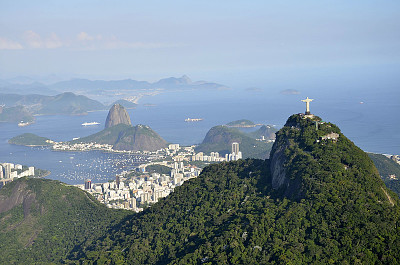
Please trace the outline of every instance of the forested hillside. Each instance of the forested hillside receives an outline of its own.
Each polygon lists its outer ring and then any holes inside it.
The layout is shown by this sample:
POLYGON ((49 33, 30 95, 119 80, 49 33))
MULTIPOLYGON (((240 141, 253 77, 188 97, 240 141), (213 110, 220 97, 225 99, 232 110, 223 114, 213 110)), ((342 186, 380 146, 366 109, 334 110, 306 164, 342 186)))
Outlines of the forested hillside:
POLYGON ((0 259, 12 264, 45 262, 83 264, 318 264, 398 264, 400 260, 400 201, 395 193, 387 189, 371 159, 340 132, 334 124, 322 122, 320 118, 293 114, 278 133, 269 160, 250 159, 216 164, 206 167, 198 178, 187 181, 170 195, 138 214, 106 209, 83 191, 52 181, 22 179, 15 182, 0 191, 0 223, 2 231, 0 242, 3 254, 0 259))
POLYGON ((140 214, 136 218, 128 219, 103 239, 83 250, 78 255, 83 260, 99 264, 119 262, 129 264, 196 264, 200 263, 219 264, 239 263, 244 264, 307 264, 311 263, 364 264, 395 264, 400 260, 399 201, 394 193, 387 189, 369 157, 344 136, 336 126, 329 123, 321 124, 318 131, 314 123, 320 118, 310 119, 295 115, 290 117, 286 125, 278 134, 271 160, 247 160, 208 166, 199 177, 187 182, 164 200, 140 214), (274 155, 282 150, 281 160, 277 162, 283 169, 285 179, 274 190, 274 155))
POLYGON ((59 263, 66 258, 67 254, 77 248, 86 240, 90 241, 104 234, 110 226, 116 223, 121 219, 131 213, 127 211, 113 210, 107 208, 85 192, 75 187, 67 186, 57 181, 38 179, 23 178, 13 181, 0 189, 0 264, 12 264, 59 263))

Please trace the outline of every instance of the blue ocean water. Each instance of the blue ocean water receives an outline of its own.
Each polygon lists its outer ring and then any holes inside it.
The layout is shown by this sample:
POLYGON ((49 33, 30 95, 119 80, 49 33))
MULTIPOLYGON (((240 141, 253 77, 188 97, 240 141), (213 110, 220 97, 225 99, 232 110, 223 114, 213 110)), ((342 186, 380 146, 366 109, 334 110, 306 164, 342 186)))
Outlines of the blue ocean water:
MULTIPOLYGON (((128 110, 133 124, 147 124, 169 142, 184 145, 199 144, 211 127, 240 119, 248 119, 258 123, 271 124, 281 128, 291 114, 304 112, 306 106, 300 100, 308 96, 314 100, 311 104, 311 112, 330 122, 339 126, 344 134, 364 151, 379 153, 400 154, 400 125, 398 117, 400 110, 399 92, 395 89, 386 89, 384 93, 348 90, 344 88, 319 90, 315 89, 303 89, 302 94, 286 95, 279 93, 279 89, 259 90, 236 89, 216 91, 210 90, 201 91, 197 90, 169 92, 154 96, 142 98, 137 109, 128 110), (185 122, 185 118, 203 118, 201 122, 185 122), (146 102, 154 106, 146 106, 146 102)), ((25 127, 19 127, 15 124, 0 123, 0 161, 32 165, 52 172, 48 178, 55 179, 71 184, 83 183, 84 179, 91 178, 95 183, 115 178, 115 174, 138 165, 137 158, 133 156, 104 153, 98 151, 88 152, 54 152, 46 148, 15 146, 7 143, 8 139, 26 132, 34 133, 58 141, 65 141, 95 133, 103 129, 108 111, 96 111, 84 116, 38 116, 35 124, 25 127), (101 125, 84 127, 81 123, 99 121, 101 125)))

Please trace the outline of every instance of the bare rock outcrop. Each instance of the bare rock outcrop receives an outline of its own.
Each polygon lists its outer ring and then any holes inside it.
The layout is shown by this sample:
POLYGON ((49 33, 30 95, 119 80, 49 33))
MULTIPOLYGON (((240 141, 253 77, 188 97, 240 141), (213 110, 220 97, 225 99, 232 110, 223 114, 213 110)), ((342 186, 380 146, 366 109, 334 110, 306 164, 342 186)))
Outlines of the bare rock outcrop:
POLYGON ((284 166, 286 158, 284 152, 287 147, 287 145, 274 145, 271 154, 270 161, 271 159, 271 164, 270 168, 272 176, 272 185, 273 189, 277 189, 279 188, 288 181, 286 175, 286 171, 284 166))
POLYGON ((111 108, 106 119, 105 126, 105 128, 108 128, 116 125, 121 124, 131 125, 131 121, 129 115, 123 106, 119 104, 116 104, 111 107, 111 108))

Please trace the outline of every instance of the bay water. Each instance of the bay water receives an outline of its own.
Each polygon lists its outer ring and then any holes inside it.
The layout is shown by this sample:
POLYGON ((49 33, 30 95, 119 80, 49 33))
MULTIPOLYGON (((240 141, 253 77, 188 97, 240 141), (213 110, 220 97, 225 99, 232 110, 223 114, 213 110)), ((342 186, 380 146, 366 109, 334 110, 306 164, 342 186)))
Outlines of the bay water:
MULTIPOLYGON (((391 154, 400 154, 400 125, 398 116, 400 112, 399 92, 395 89, 389 89, 382 93, 363 91, 346 91, 346 89, 320 90, 314 88, 310 91, 302 90, 302 94, 283 94, 276 90, 249 89, 213 90, 202 90, 170 91, 157 95, 142 98, 138 107, 128 111, 133 125, 140 124, 148 125, 170 143, 185 145, 199 144, 211 127, 242 119, 249 119, 256 123, 275 125, 278 129, 283 126, 290 114, 305 112, 305 103, 299 101, 307 96, 314 99, 310 104, 311 112, 324 120, 337 124, 345 135, 364 151, 391 154), (198 122, 185 122, 185 118, 203 118, 198 122)), ((104 123, 109 111, 96 111, 83 116, 38 116, 34 124, 24 127, 9 123, 0 123, 0 162, 9 162, 32 166, 52 171, 47 178, 59 180, 69 184, 82 184, 87 177, 94 182, 103 182, 113 178, 122 171, 131 169, 141 162, 139 157, 132 155, 105 153, 100 151, 80 152, 55 152, 47 148, 10 145, 7 141, 13 137, 27 132, 50 138, 56 141, 66 141, 96 133, 104 128, 104 123), (100 122, 100 126, 81 126, 83 122, 100 122)))

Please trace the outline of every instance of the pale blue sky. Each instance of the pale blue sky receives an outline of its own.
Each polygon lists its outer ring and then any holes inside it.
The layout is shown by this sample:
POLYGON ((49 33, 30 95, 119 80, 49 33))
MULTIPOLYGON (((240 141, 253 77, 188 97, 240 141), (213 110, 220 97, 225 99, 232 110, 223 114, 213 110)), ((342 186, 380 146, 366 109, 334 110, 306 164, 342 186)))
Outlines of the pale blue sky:
POLYGON ((400 1, 240 1, 93 1, 39 1, 0 0, 0 78, 22 75, 32 76, 54 74, 66 77, 75 76, 103 79, 118 78, 129 78, 153 81, 159 78, 186 74, 196 79, 211 79, 224 82, 229 79, 230 74, 239 79, 279 70, 280 72, 318 68, 328 68, 399 65, 400 59, 400 1))

